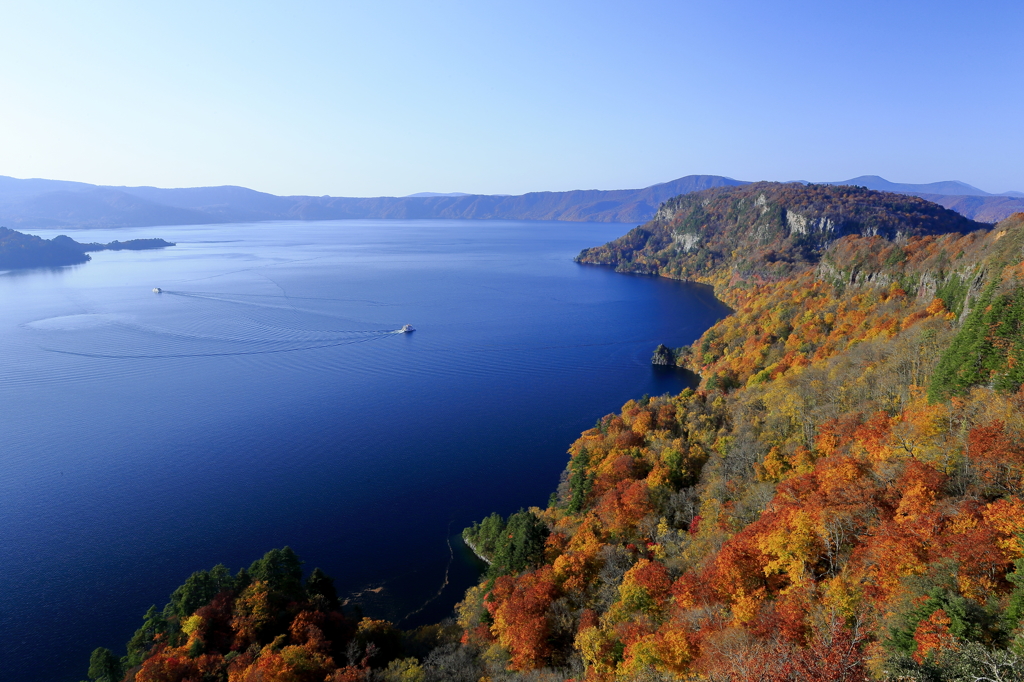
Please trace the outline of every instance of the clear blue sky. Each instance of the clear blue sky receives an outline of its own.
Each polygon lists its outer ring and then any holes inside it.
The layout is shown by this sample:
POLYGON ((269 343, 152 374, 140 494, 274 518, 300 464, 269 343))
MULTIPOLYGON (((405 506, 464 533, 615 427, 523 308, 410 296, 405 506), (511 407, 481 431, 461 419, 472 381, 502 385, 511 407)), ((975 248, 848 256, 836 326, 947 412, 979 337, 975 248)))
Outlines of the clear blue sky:
POLYGON ((965 181, 992 192, 1024 189, 1024 97, 1022 90, 1024 3, 1015 1, 704 2, 387 2, 35 2, 5 2, 0 17, 0 175, 167 187, 236 184, 278 194, 401 195, 419 191, 491 193, 640 187, 689 174, 719 174, 747 180, 837 180, 874 173, 896 182, 965 181))

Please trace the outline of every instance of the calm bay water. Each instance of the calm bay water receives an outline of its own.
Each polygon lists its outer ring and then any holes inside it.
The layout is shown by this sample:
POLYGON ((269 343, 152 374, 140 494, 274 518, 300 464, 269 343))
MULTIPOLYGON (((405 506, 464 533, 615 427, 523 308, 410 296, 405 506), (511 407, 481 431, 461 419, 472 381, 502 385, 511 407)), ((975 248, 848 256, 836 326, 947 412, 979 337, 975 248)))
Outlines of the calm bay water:
POLYGON ((80 267, 0 273, 0 657, 7 680, 72 682, 84 678, 90 650, 104 645, 119 653, 151 603, 159 607, 190 573, 222 562, 234 571, 284 544, 335 578, 339 592, 360 602, 366 614, 409 626, 442 619, 476 577, 478 567, 457 540, 461 528, 491 512, 545 504, 567 460, 566 449, 579 433, 632 397, 682 390, 686 377, 648 364, 656 343, 687 344, 728 311, 706 288, 575 265, 574 254, 625 233, 626 225, 492 221, 336 221, 92 230, 70 233, 82 242, 162 236, 179 246, 161 251, 99 253, 80 267), (394 334, 406 322, 418 331, 394 334))

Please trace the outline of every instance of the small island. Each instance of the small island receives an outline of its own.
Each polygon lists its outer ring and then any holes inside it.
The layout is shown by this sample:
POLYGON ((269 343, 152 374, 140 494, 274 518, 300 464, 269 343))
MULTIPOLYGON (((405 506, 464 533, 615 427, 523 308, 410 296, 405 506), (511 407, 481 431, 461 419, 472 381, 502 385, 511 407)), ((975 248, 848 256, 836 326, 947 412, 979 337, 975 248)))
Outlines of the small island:
POLYGON ((0 226, 0 269, 17 269, 37 267, 50 267, 80 264, 91 260, 88 252, 108 250, 141 250, 163 248, 177 245, 158 238, 138 239, 121 242, 116 240, 107 244, 93 243, 80 243, 65 235, 60 235, 49 240, 36 236, 26 234, 0 226))

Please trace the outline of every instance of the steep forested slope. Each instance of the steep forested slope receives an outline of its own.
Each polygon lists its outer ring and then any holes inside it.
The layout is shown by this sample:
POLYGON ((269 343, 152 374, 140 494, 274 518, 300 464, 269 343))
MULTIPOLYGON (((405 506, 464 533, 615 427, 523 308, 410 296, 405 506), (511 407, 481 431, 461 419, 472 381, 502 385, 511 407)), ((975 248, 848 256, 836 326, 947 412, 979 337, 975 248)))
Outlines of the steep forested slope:
POLYGON ((257 599, 258 583, 244 576, 199 611, 169 606, 164 634, 137 636, 149 653, 136 681, 200 679, 199 673, 163 673, 172 658, 183 670, 209 660, 202 680, 752 680, 1024 680, 1024 404, 1021 327, 1024 316, 1024 213, 987 229, 920 200, 862 190, 766 184, 699 194, 665 203, 655 221, 579 258, 626 270, 709 282, 736 311, 672 358, 702 375, 700 387, 674 396, 644 397, 601 419, 572 445, 563 479, 547 508, 522 510, 506 520, 494 514, 466 531, 467 538, 492 566, 457 608, 457 622, 400 636, 376 621, 349 622, 332 637, 324 635, 333 615, 310 615, 311 589, 271 609, 257 599), (234 643, 223 637, 208 660, 214 603, 236 634, 258 615, 272 625, 234 643), (387 655, 376 655, 377 640, 393 642, 387 655))
POLYGON ((894 205, 891 195, 771 186, 701 193, 665 204, 656 221, 613 243, 581 254, 580 261, 612 263, 622 270, 704 279, 737 310, 675 356, 704 377, 700 389, 676 396, 632 401, 582 435, 570 450, 571 459, 556 501, 547 510, 533 510, 547 530, 545 555, 527 570, 498 576, 471 592, 460 613, 467 641, 516 670, 545 666, 593 679, 672 679, 679 675, 721 680, 1020 679, 1024 673, 1024 535, 1024 396, 1020 373, 1024 214, 984 231, 916 202, 894 205))

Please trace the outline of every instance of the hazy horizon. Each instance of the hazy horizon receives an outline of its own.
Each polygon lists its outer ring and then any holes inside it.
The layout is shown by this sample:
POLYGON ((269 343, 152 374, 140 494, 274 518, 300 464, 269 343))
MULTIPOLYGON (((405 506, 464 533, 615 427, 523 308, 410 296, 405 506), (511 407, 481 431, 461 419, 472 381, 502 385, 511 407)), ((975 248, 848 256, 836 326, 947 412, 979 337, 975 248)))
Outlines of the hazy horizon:
POLYGON ((628 8, 607 3, 520 3, 509 5, 381 3, 360 7, 318 2, 288 8, 232 2, 213 7, 193 2, 161 7, 108 2, 79 5, 52 1, 11 7, 5 12, 6 37, 0 52, 13 67, 0 75, 9 106, 0 113, 0 151, 7 176, 73 180, 101 185, 170 187, 238 185, 278 195, 403 196, 419 192, 487 194, 644 187, 696 172, 754 180, 843 179, 870 172, 894 181, 923 183, 954 178, 994 193, 1024 189, 1024 169, 1017 163, 1024 136, 1014 116, 1022 97, 1005 80, 1018 59, 1014 28, 1024 16, 1024 7, 1010 2, 902 4, 871 2, 845 7, 798 1, 779 6, 746 1, 725 6, 656 2, 628 8))
MULTIPOLYGON (((341 198, 426 198, 472 196, 488 196, 511 197, 524 194, 548 192, 595 191, 640 190, 657 185, 667 184, 684 177, 710 174, 689 173, 667 180, 663 180, 644 186, 602 187, 573 187, 569 189, 534 189, 516 194, 501 192, 483 194, 457 191, 447 192, 438 192, 428 189, 404 195, 384 195, 356 197, 343 197, 339 195, 317 195, 310 193, 302 193, 275 196, 329 196, 341 198)), ((862 173, 848 178, 831 180, 817 179, 808 181, 803 179, 790 179, 784 180, 763 178, 756 180, 750 180, 727 175, 721 177, 742 182, 795 182, 815 184, 835 184, 864 177, 877 177, 894 184, 923 185, 947 182, 964 182, 956 178, 946 178, 934 180, 916 181, 893 180, 870 173, 862 173)), ((185 185, 174 187, 158 187, 150 185, 99 185, 95 183, 84 183, 113 188, 129 188, 152 187, 156 189, 194 189, 214 187, 239 187, 269 194, 274 193, 252 187, 248 187, 234 183, 225 183, 221 185, 185 185)), ((0 173, 0 177, 8 177, 17 180, 43 180, 63 182, 84 182, 77 179, 68 178, 28 177, 18 178, 0 173)), ((1012 188, 1001 192, 965 183, 994 196, 999 196, 1020 191, 1012 188)))

